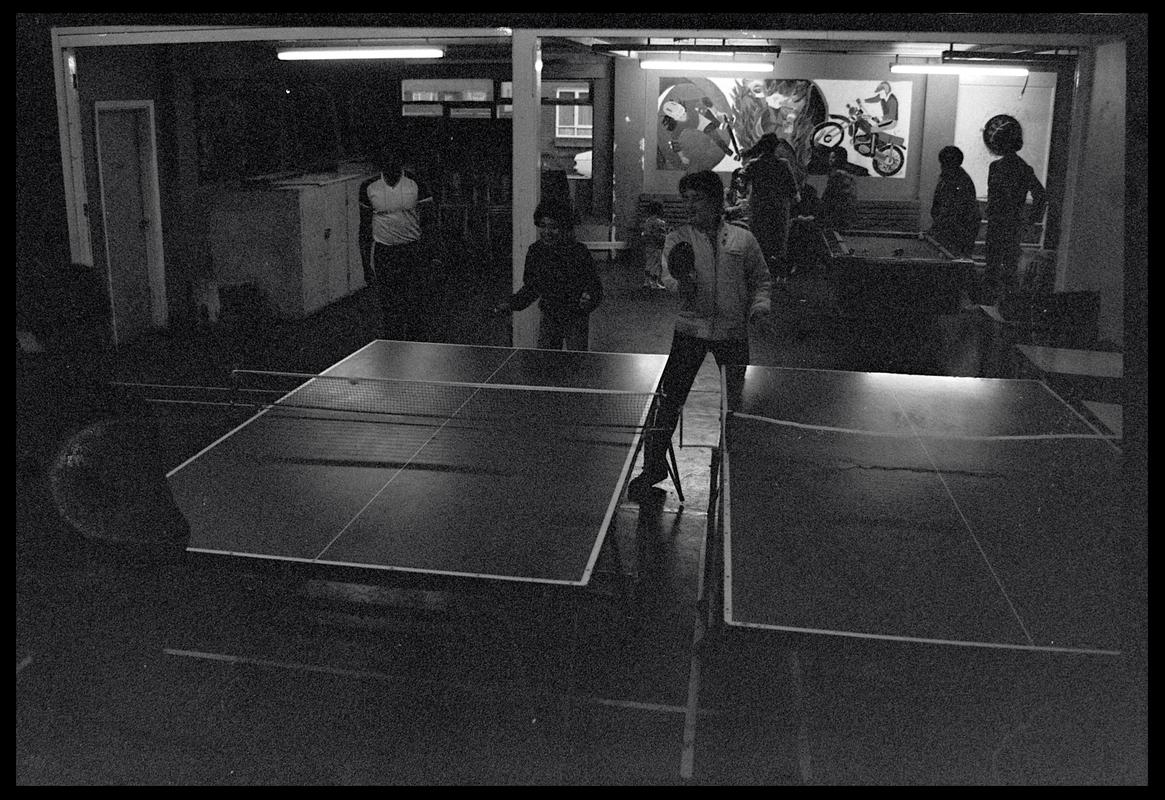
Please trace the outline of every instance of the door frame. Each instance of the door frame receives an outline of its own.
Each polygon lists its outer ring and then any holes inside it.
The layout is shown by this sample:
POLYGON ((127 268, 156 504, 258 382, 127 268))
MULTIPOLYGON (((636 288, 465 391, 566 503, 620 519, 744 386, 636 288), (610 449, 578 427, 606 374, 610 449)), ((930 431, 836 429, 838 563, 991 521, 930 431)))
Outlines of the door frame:
MULTIPOLYGON (((151 322, 158 327, 165 327, 168 322, 168 306, 166 293, 163 234, 162 229, 154 102, 150 100, 129 100, 125 101, 94 101, 94 127, 99 195, 101 200, 102 228, 111 307, 114 307, 112 266, 109 249, 108 224, 106 214, 109 199, 105 195, 100 118, 104 111, 133 111, 144 112, 148 136, 140 144, 144 146, 139 165, 145 189, 142 198, 144 216, 148 220, 146 248, 147 270, 151 301, 151 322)), ((115 313, 112 317, 114 342, 120 342, 115 313)))

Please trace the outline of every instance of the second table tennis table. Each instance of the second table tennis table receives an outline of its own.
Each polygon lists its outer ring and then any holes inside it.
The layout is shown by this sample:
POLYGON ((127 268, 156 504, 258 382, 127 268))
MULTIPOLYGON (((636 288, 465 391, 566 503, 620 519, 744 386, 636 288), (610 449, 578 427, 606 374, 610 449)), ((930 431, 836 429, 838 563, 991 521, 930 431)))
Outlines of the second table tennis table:
POLYGON ((732 626, 986 647, 1117 652, 1113 620, 1120 559, 1120 448, 1040 381, 749 367, 734 394, 725 387, 719 513, 723 623, 732 626))
MULTIPOLYGON (((1020 659, 1024 653, 1104 658, 1120 655, 1119 592, 1122 552, 1119 446, 1044 384, 1036 380, 976 378, 752 366, 722 369, 721 441, 713 462, 710 513, 693 665, 695 675, 709 659, 726 661, 728 680, 735 682, 748 659, 731 655, 739 644, 754 655, 782 650, 794 658, 798 647, 849 648, 851 658, 868 659, 871 647, 943 648, 963 664, 975 653, 1020 659)), ((682 774, 692 774, 696 716, 691 712, 682 774)), ((693 684, 690 709, 698 708, 699 681, 693 684)))
POLYGON ((720 486, 723 620, 725 625, 988 647, 1116 652, 1118 627, 1111 618, 1119 575, 1120 452, 1113 442, 1040 381, 748 367, 737 392, 725 391, 720 486))

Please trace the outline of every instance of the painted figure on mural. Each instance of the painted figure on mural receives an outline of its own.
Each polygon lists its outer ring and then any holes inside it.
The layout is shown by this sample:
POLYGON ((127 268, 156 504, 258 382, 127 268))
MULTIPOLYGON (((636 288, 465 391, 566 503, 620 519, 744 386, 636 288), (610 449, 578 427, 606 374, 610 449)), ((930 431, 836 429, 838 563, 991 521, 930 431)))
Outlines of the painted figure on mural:
POLYGON ((888 132, 892 131, 896 128, 899 117, 899 102, 889 82, 881 81, 876 88, 874 96, 859 101, 862 105, 877 103, 879 107, 879 113, 873 115, 871 121, 877 129, 888 132))
POLYGON ((735 159, 737 155, 728 104, 719 88, 707 78, 680 79, 662 90, 659 101, 658 155, 657 167, 663 169, 676 169, 689 172, 714 169, 726 159, 735 159))
POLYGON ((732 90, 734 127, 736 138, 743 151, 755 146, 763 135, 772 133, 789 146, 784 154, 797 175, 803 176, 810 162, 813 148, 812 133, 817 124, 825 120, 827 115, 827 105, 823 94, 813 81, 796 79, 771 80, 738 79, 732 90))

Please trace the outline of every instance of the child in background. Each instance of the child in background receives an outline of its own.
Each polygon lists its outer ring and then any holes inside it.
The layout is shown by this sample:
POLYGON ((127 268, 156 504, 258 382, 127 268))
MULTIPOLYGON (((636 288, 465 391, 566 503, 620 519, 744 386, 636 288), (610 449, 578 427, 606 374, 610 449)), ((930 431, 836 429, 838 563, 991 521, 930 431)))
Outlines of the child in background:
POLYGON ((536 346, 541 349, 559 349, 586 351, 589 346, 589 314, 603 302, 603 288, 594 260, 587 248, 574 237, 576 218, 570 203, 550 198, 540 202, 532 215, 540 236, 527 250, 522 288, 493 307, 493 314, 498 315, 524 310, 537 299, 541 313, 536 346))
POLYGON ((939 150, 940 178, 933 195, 931 213, 933 223, 930 233, 936 241, 955 255, 961 257, 971 257, 981 222, 981 213, 973 180, 961 165, 964 159, 962 151, 953 145, 948 145, 939 150))
POLYGON ((978 302, 985 305, 997 305, 1003 292, 1014 279, 1021 255, 1023 234, 1029 222, 1041 222, 1047 206, 1047 193, 1031 166, 1018 154, 1024 143, 1021 125, 1013 116, 1002 114, 991 118, 984 127, 984 140, 991 154, 1000 157, 989 165, 987 201, 985 211, 987 221, 985 273, 976 293, 978 302), (1032 199, 1031 207, 1026 203, 1029 193, 1032 199))
POLYGON ((829 159, 829 174, 825 188, 821 198, 820 211, 816 218, 824 230, 845 230, 853 227, 856 218, 857 208, 856 183, 846 150, 839 145, 831 148, 829 159))
POLYGON ((749 220, 748 196, 749 190, 744 166, 733 171, 726 196, 726 209, 725 216, 726 220, 732 223, 747 227, 749 220))
POLYGON ((666 288, 662 281, 662 251, 669 224, 663 219, 664 205, 658 201, 650 201, 646 206, 647 215, 642 224, 642 237, 644 248, 644 288, 661 289, 666 288))

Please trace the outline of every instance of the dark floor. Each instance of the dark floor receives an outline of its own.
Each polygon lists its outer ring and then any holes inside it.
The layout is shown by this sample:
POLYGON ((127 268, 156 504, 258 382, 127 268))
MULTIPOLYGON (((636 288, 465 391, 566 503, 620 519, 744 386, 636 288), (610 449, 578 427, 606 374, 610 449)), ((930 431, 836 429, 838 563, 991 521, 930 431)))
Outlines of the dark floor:
MULTIPOLYGON (((188 565, 138 567, 81 543, 59 522, 31 477, 17 473, 17 785, 139 785, 582 784, 1119 785, 1147 783, 1147 693, 1142 675, 1121 659, 1010 658, 932 648, 862 647, 781 639, 709 640, 693 661, 697 592, 709 497, 709 468, 718 434, 716 370, 708 359, 687 404, 677 450, 686 502, 681 505, 672 486, 658 504, 621 506, 615 529, 621 560, 606 556, 594 589, 580 598, 462 595, 364 588, 272 575, 209 571, 188 565)), ((825 278, 805 273, 775 290, 776 331, 751 345, 755 363, 972 375, 984 373, 978 318, 969 312, 889 335, 837 318, 825 278)), ((121 353, 121 376, 128 380, 218 386, 233 366, 316 373, 377 336, 375 299, 366 290, 300 323, 228 326, 148 338, 121 353)), ((667 352, 673 298, 641 287, 634 266, 603 261, 607 301, 592 317, 592 350, 667 352)), ((507 266, 468 266, 448 291, 430 336, 447 342, 509 345, 509 323, 482 313, 510 281, 507 266)), ((172 468, 238 422, 219 410, 163 415, 163 459, 172 468)))

